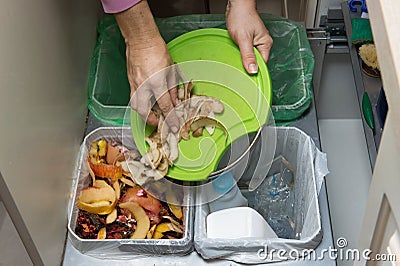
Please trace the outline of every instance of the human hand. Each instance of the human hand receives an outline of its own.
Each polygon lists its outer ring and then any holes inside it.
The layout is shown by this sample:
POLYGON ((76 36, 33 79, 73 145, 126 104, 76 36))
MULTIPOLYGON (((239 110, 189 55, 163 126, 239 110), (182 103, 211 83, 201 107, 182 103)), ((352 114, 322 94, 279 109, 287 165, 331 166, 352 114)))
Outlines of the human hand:
POLYGON ((155 98, 169 126, 174 133, 179 130, 179 121, 174 111, 174 107, 177 103, 177 88, 172 86, 176 81, 174 68, 169 68, 173 63, 165 43, 161 36, 155 23, 153 17, 146 1, 141 2, 127 10, 115 15, 117 21, 125 40, 126 46, 127 68, 127 74, 131 89, 131 105, 148 124, 155 126, 158 124, 158 118, 155 113, 151 110, 153 97, 155 98))
POLYGON ((259 51, 265 62, 267 62, 269 57, 270 51, 272 47, 273 41, 259 15, 256 9, 256 0, 228 0, 226 11, 226 22, 228 31, 233 41, 239 46, 243 65, 246 70, 249 74, 254 74, 258 72, 258 67, 253 49, 254 46, 259 51))
POLYGON ((138 112, 140 116, 146 119, 148 124, 155 126, 158 124, 158 116, 151 110, 152 104, 152 98, 156 99, 159 108, 166 119, 167 123, 173 132, 177 132, 179 127, 179 121, 173 109, 177 102, 177 87, 172 87, 175 80, 175 75, 174 68, 168 67, 173 64, 172 60, 164 42, 160 37, 161 41, 153 42, 146 47, 141 48, 133 47, 129 45, 126 49, 128 78, 131 88, 131 107, 138 112))

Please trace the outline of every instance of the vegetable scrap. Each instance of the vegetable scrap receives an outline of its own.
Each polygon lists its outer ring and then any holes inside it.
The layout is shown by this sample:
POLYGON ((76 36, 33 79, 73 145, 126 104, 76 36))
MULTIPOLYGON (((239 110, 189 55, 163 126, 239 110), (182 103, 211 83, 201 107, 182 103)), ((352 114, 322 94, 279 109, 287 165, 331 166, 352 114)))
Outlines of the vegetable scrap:
MULTIPOLYGON (((121 166, 128 163, 139 166, 147 170, 153 170, 139 162, 140 157, 137 151, 130 151, 118 143, 103 139, 92 143, 87 161, 90 171, 91 184, 81 191, 78 200, 79 211, 75 229, 76 234, 84 239, 178 239, 184 236, 184 217, 182 207, 162 202, 152 196, 137 183, 129 170, 121 166)), ((175 200, 175 195, 166 197, 175 200)))
POLYGON ((214 134, 215 127, 220 127, 227 137, 228 133, 225 127, 215 118, 215 114, 222 113, 225 106, 217 99, 208 96, 192 95, 193 81, 184 84, 178 88, 178 103, 175 109, 180 125, 180 130, 176 133, 171 132, 157 103, 153 108, 154 113, 159 117, 159 125, 152 134, 145 139, 149 146, 148 152, 142 157, 136 150, 130 151, 121 144, 114 141, 102 139, 91 144, 88 154, 87 162, 91 184, 81 191, 78 201, 79 212, 75 231, 79 237, 87 239, 173 239, 182 238, 184 233, 184 214, 181 207, 174 204, 177 200, 173 194, 167 194, 167 201, 172 204, 162 202, 150 195, 142 187, 146 182, 159 180, 167 175, 169 169, 177 159, 179 153, 178 144, 182 139, 187 140, 191 137, 201 137, 205 129, 210 135, 214 134))
MULTIPOLYGON (((180 124, 180 129, 177 133, 173 133, 165 122, 165 118, 157 104, 154 105, 153 110, 156 115, 159 119, 159 124, 153 133, 145 139, 149 147, 148 151, 139 161, 131 160, 122 161, 120 164, 124 173, 130 172, 135 183, 142 185, 150 180, 159 180, 167 175, 169 169, 178 158, 179 153, 178 144, 182 139, 189 140, 191 136, 196 137, 202 136, 204 129, 211 135, 213 135, 216 127, 221 128, 226 136, 225 140, 228 140, 228 133, 224 125, 215 118, 215 114, 221 114, 224 110, 224 106, 222 102, 215 98, 207 96, 197 95, 192 95, 191 92, 194 85, 192 81, 184 84, 178 88, 178 103, 174 109, 180 124)), ((113 171, 109 168, 109 174, 119 176, 119 168, 113 171)), ((110 162, 116 160, 114 155, 110 162)))

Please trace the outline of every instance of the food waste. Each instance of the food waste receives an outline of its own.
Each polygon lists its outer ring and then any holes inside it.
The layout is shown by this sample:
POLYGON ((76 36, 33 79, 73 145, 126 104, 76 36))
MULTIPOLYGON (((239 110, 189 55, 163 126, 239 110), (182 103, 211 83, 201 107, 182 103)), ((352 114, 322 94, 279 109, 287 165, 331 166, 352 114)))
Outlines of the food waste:
POLYGON ((145 139, 150 148, 140 161, 142 165, 134 162, 130 165, 137 182, 140 184, 145 182, 150 178, 157 180, 162 178, 167 174, 168 170, 178 158, 179 151, 178 144, 181 139, 188 140, 192 137, 201 137, 205 129, 209 135, 213 135, 216 127, 221 128, 225 134, 226 140, 228 137, 228 133, 225 127, 215 118, 215 114, 219 114, 223 112, 224 106, 222 102, 215 98, 201 95, 192 95, 193 81, 184 84, 178 88, 178 104, 173 108, 179 121, 180 127, 177 133, 173 133, 165 122, 165 118, 157 104, 154 105, 153 110, 159 120, 158 126, 150 136, 145 139), (151 167, 151 170, 147 170, 143 167, 151 167))
MULTIPOLYGON (((184 231, 184 217, 182 207, 169 203, 161 202, 150 194, 134 181, 130 172, 123 166, 127 159, 137 161, 140 157, 137 151, 130 151, 119 143, 102 139, 92 143, 87 160, 90 176, 90 184, 79 193, 78 204, 79 211, 75 229, 76 234, 82 239, 178 239, 183 237, 184 231)), ((175 198, 170 202, 176 202, 175 198)))
MULTIPOLYGON (((78 201, 79 212, 75 230, 79 237, 86 239, 171 239, 182 238, 184 233, 184 220, 182 207, 169 203, 161 202, 141 187, 147 182, 159 180, 167 175, 169 167, 171 167, 178 157, 178 144, 181 139, 188 140, 192 137, 202 136, 205 129, 212 136, 216 126, 220 127, 227 137, 227 131, 223 125, 215 119, 214 115, 223 112, 225 106, 218 100, 211 97, 191 94, 193 83, 189 82, 178 88, 178 103, 175 109, 180 125, 180 130, 176 133, 171 132, 159 107, 155 105, 153 109, 159 119, 158 128, 145 140, 149 145, 148 151, 142 158, 136 150, 130 151, 121 144, 110 140, 102 139, 92 143, 88 153, 87 163, 91 180, 90 185, 81 191, 78 201)), ((170 194, 166 198, 173 198, 177 195, 170 194)))

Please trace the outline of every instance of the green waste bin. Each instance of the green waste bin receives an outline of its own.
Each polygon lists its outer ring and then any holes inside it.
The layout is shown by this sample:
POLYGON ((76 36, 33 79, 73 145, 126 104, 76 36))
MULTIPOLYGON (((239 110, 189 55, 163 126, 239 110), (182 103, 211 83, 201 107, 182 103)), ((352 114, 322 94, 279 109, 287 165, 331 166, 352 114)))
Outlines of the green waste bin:
MULTIPOLYGON (((305 29, 301 24, 282 18, 266 14, 260 14, 262 19, 269 31, 274 41, 268 64, 272 82, 273 97, 272 102, 272 109, 276 123, 287 124, 301 116, 308 108, 312 100, 312 78, 314 66, 314 57, 307 38, 305 29)), ((89 99, 89 110, 100 120, 109 124, 122 125, 126 109, 129 102, 130 90, 126 72, 125 44, 115 19, 112 15, 104 15, 98 24, 97 30, 98 36, 92 57, 88 83, 89 99)), ((203 14, 199 15, 189 15, 156 19, 160 32, 166 43, 178 36, 190 31, 202 28, 221 28, 226 29, 225 16, 221 14, 203 14)))

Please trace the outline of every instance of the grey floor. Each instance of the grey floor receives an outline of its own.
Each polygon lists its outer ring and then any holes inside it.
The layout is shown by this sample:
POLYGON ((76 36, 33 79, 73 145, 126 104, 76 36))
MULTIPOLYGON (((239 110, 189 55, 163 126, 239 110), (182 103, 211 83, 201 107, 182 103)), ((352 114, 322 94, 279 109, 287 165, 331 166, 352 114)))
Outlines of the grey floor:
MULTIPOLYGON (((321 144, 323 151, 327 153, 330 173, 326 178, 327 189, 334 239, 343 238, 347 240, 348 248, 355 248, 359 237, 361 225, 364 214, 370 181, 372 175, 360 112, 355 87, 349 55, 327 55, 324 66, 318 103, 318 112, 321 144)), ((337 261, 338 265, 352 265, 351 261, 337 261)))
POLYGON ((33 265, 27 253, 17 232, 6 210, 2 201, 0 201, 0 266, 16 265, 21 266, 29 265, 33 265))

